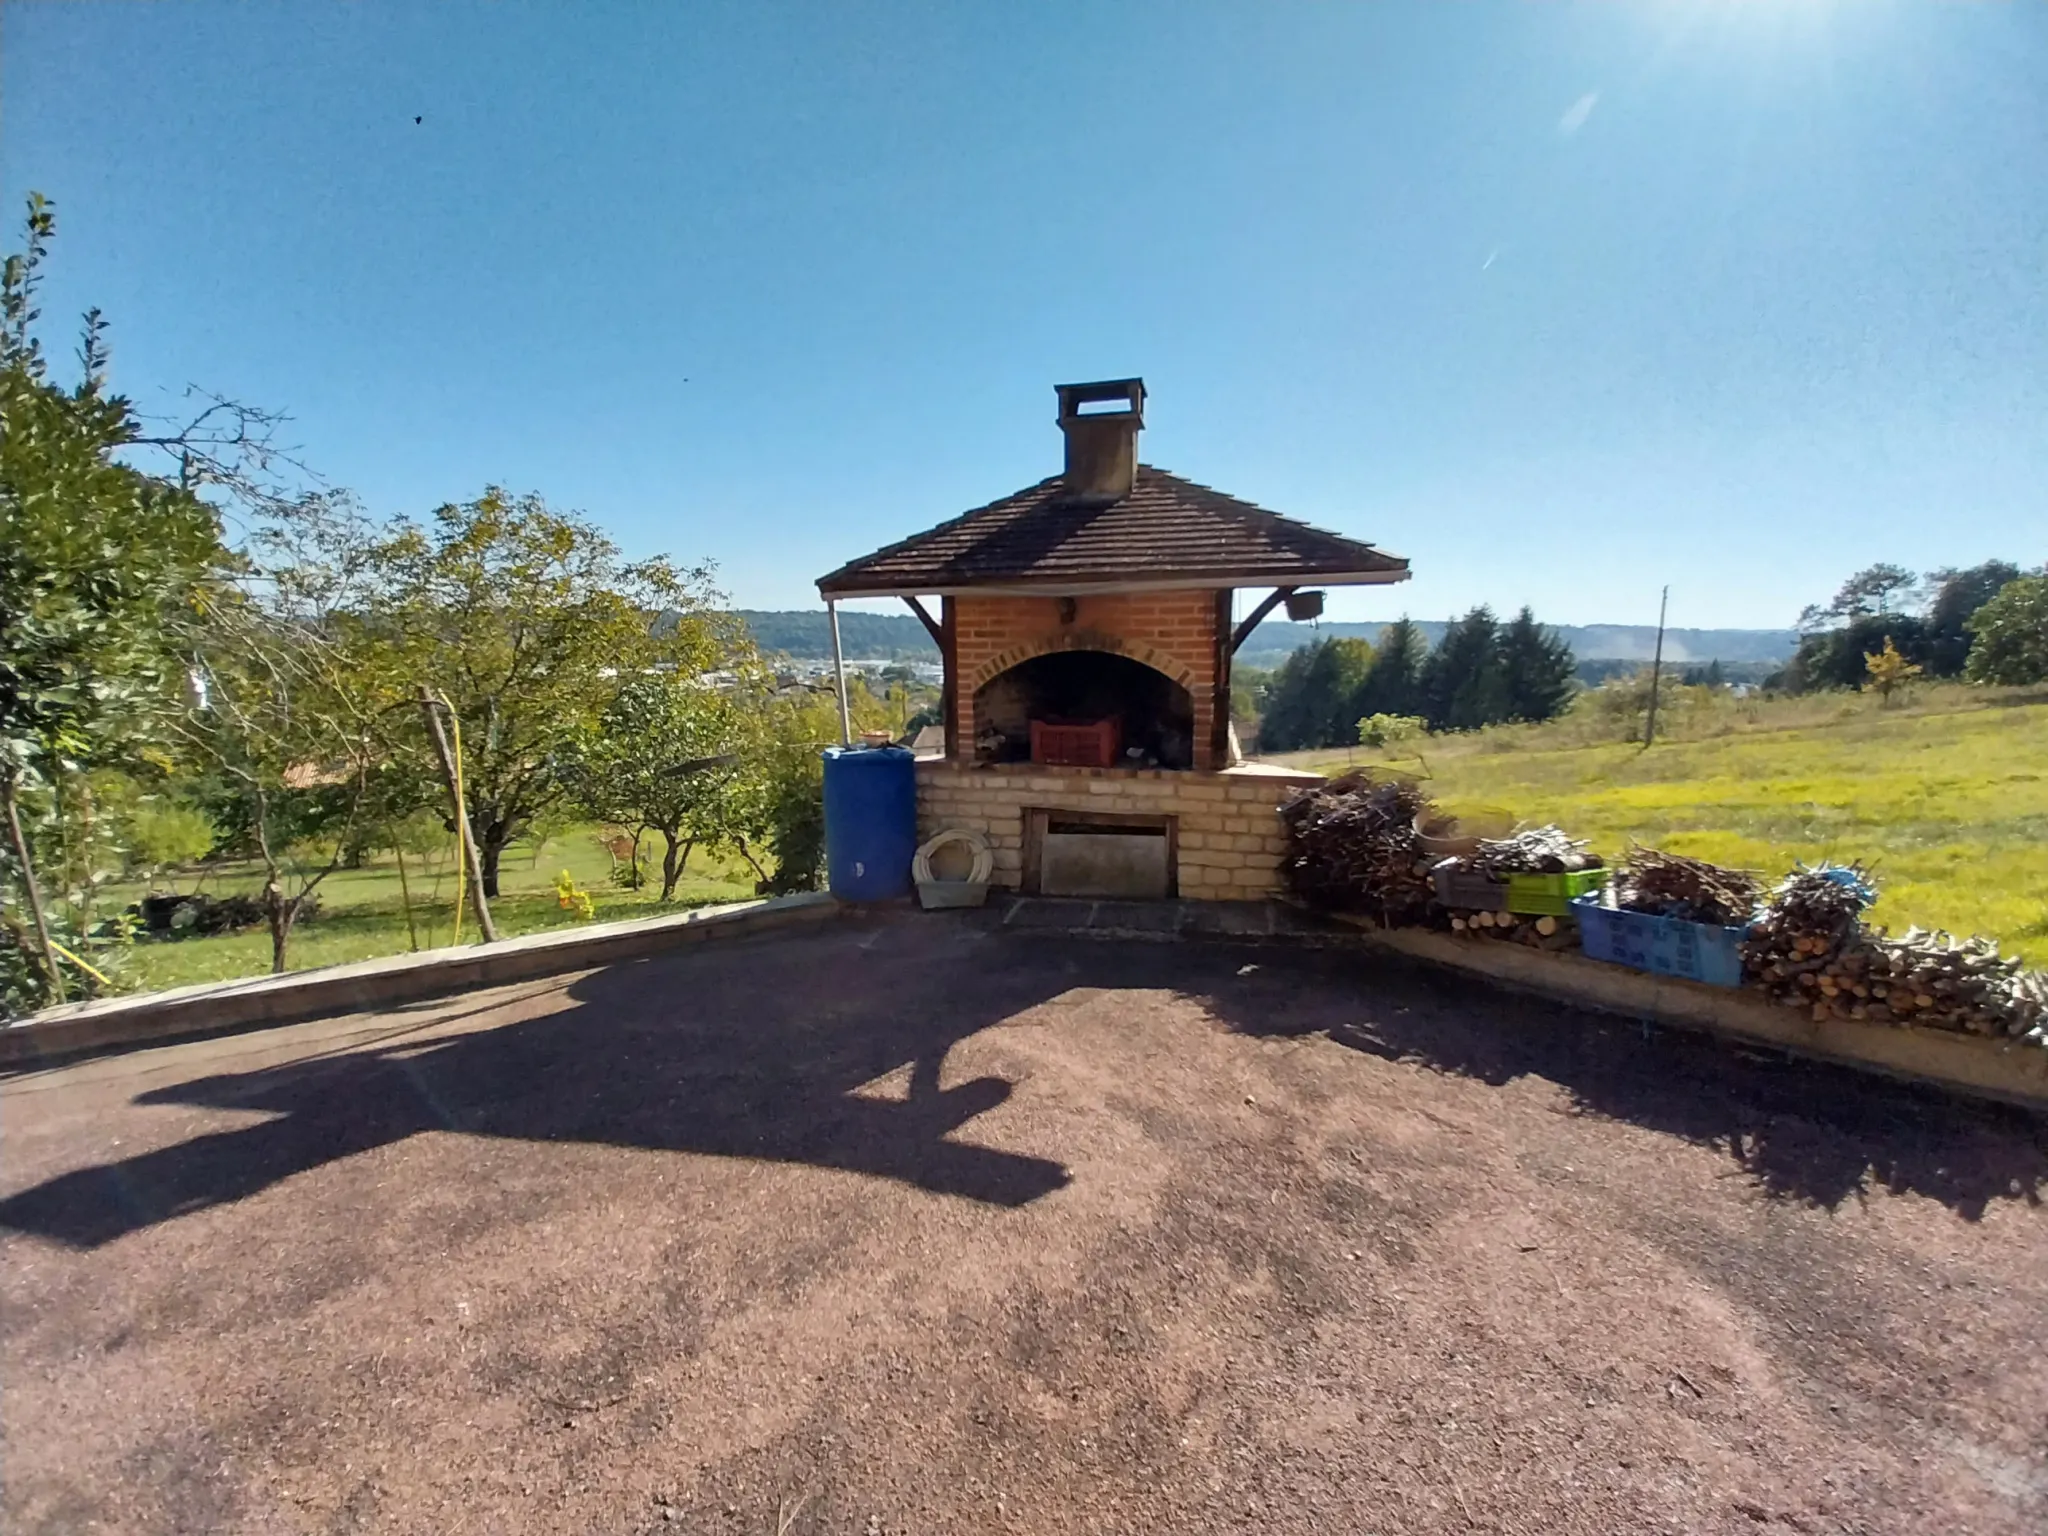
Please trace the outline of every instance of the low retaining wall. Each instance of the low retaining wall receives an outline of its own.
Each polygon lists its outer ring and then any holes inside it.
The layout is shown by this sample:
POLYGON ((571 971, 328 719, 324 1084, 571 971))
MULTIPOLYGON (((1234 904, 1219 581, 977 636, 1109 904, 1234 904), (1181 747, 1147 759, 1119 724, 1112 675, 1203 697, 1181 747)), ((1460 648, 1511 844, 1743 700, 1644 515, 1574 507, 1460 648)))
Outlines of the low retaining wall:
POLYGON ((122 1046, 293 1023, 313 1018, 415 1001, 639 958, 714 937, 731 938, 830 918, 843 909, 829 894, 806 894, 699 909, 662 916, 550 931, 492 943, 422 952, 305 971, 104 999, 45 1010, 0 1029, 0 1070, 20 1069, 63 1057, 122 1046))
POLYGON ((1360 936, 1369 947, 1403 955, 1556 999, 1786 1050, 1796 1054, 1937 1085, 1976 1096, 2048 1111, 2048 1049, 2013 1041, 1902 1026, 1813 1019, 1808 1012, 1765 1002, 1746 992, 1657 976, 1567 953, 1545 952, 1506 942, 1469 939, 1422 929, 1380 930, 1359 925, 1360 936))

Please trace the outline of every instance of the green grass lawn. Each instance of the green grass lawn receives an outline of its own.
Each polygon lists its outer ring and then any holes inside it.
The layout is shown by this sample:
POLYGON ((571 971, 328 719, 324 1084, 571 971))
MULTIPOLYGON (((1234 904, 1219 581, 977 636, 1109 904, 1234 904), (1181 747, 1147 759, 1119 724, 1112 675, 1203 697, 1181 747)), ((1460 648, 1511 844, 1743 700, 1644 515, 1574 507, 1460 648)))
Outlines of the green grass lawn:
MULTIPOLYGON (((1872 919, 1898 930, 1909 924, 1992 936, 2036 965, 2048 965, 2048 705, 2039 695, 1929 688, 1905 706, 1882 710, 1875 699, 1788 700, 1680 723, 1687 738, 1653 746, 1575 743, 1584 722, 1488 731, 1424 742, 1419 757, 1357 752, 1347 759, 1427 774, 1429 791, 1452 812, 1497 808, 1527 823, 1555 822, 1616 858, 1631 840, 1776 876, 1796 861, 1863 859, 1876 870, 1882 893, 1872 919)), ((1343 771, 1347 754, 1300 754, 1324 771, 1343 771)))
MULTIPOLYGON (((749 899, 754 895, 755 873, 741 861, 729 864, 701 853, 693 854, 670 908, 658 905, 658 882, 635 892, 610 885, 610 860, 589 828, 554 837, 540 851, 515 843, 501 866, 501 896, 491 906, 501 938, 586 922, 579 912, 559 906, 553 882, 564 867, 593 896, 596 922, 655 915, 664 910, 749 899)), ((323 910, 294 928, 288 956, 291 969, 303 969, 407 952, 411 947, 396 860, 387 854, 366 868, 334 872, 318 888, 323 910)), ((255 928, 214 937, 140 938, 123 956, 119 978, 124 990, 146 991, 269 973, 271 960, 268 930, 255 928)), ((445 855, 424 866, 414 858, 406 860, 420 949, 452 943, 453 867, 445 855)), ((203 889, 216 894, 261 890, 261 872, 254 864, 220 866, 205 875, 203 889)), ((139 885, 110 889, 105 910, 115 910, 140 896, 139 885)), ((199 880, 190 874, 157 886, 189 892, 199 880)), ((476 936, 472 912, 464 910, 462 940, 470 943, 476 936)))

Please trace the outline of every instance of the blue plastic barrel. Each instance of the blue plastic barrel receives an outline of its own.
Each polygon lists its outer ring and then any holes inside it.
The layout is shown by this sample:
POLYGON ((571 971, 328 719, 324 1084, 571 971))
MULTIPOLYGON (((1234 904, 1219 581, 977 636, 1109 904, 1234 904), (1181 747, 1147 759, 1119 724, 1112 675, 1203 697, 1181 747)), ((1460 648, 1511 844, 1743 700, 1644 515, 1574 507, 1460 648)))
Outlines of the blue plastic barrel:
POLYGON ((846 900, 871 901, 907 897, 913 888, 911 868, 917 845, 914 754, 906 749, 895 746, 874 748, 828 748, 823 751, 827 879, 831 893, 846 900))

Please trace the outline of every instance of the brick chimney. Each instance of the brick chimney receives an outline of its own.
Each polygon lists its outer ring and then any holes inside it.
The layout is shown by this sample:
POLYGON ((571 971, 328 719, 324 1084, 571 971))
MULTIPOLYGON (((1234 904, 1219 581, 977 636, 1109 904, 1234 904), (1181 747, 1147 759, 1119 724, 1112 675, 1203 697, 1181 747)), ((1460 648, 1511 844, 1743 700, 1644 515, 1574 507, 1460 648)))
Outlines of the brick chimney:
POLYGON ((1055 386, 1059 404, 1058 421, 1065 437, 1065 483, 1067 500, 1108 503, 1127 497, 1133 491, 1137 464, 1137 436, 1143 425, 1143 405, 1146 393, 1142 379, 1134 378, 1055 386), (1108 405, 1112 408, 1083 412, 1086 405, 1108 405))

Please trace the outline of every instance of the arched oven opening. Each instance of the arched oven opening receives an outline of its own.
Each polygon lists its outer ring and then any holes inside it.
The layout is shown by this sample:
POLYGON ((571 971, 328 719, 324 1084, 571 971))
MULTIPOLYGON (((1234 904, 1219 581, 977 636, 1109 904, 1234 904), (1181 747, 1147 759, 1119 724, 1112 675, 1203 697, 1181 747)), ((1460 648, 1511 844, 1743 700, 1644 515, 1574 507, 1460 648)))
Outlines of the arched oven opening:
POLYGON ((1069 766, 1192 769, 1194 762, 1194 709, 1189 691, 1165 675, 1128 657, 1104 651, 1066 650, 1032 658, 998 675, 974 695, 975 753, 981 761, 1050 763, 1069 766))

